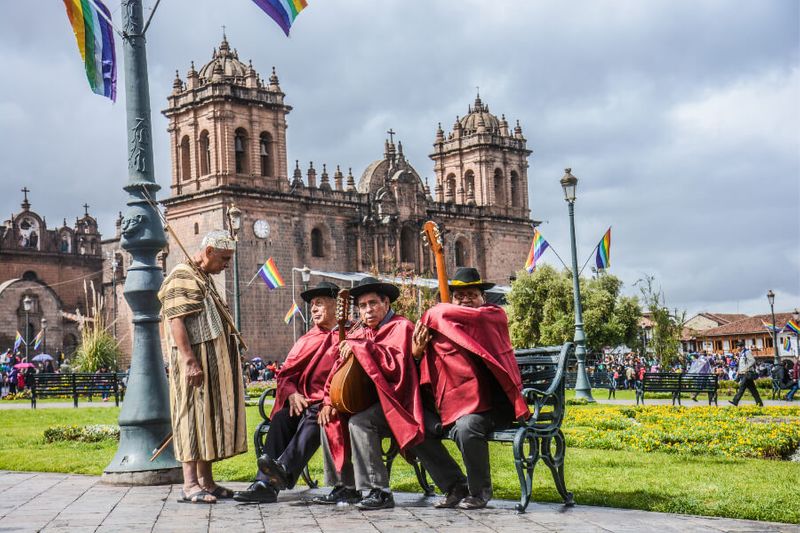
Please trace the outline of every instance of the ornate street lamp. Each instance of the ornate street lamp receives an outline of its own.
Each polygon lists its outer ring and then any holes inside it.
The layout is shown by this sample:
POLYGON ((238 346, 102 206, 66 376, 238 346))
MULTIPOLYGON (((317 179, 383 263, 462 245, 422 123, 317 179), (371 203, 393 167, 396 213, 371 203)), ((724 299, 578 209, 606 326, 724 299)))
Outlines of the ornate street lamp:
POLYGON ((569 212, 572 256, 572 272, 574 291, 575 325, 574 341, 576 346, 575 351, 578 366, 577 371, 575 390, 575 397, 594 402, 592 395, 585 364, 586 353, 585 344, 585 335, 583 326, 578 269, 574 216, 574 203, 576 199, 576 190, 578 179, 571 174, 571 169, 567 168, 560 182, 563 189, 569 212))
MULTIPOLYGON (((309 283, 311 276, 311 269, 305 265, 300 271, 304 290, 304 291, 308 291, 309 283)), ((304 302, 305 328, 306 333, 310 329, 310 325, 309 308, 308 302, 304 302)))
POLYGON ((778 333, 777 326, 775 318, 774 309, 774 304, 775 296, 774 292, 770 289, 767 294, 768 301, 770 305, 771 310, 772 324, 772 331, 774 354, 774 364, 776 365, 780 364, 780 358, 778 344, 778 333))
POLYGON ((110 262, 112 277, 112 290, 113 298, 112 302, 113 308, 113 320, 112 325, 114 338, 117 339, 117 302, 116 279, 116 273, 119 266, 119 262, 117 259, 117 255, 116 251, 109 251, 107 257, 112 261, 110 262))
POLYGON ((232 202, 227 210, 227 216, 231 235, 236 241, 236 246, 234 252, 233 281, 234 303, 234 317, 237 330, 241 331, 241 317, 240 302, 239 279, 238 235, 241 228, 241 223, 242 213, 232 202))
POLYGON ((23 308, 25 312, 25 361, 29 363, 29 337, 30 333, 29 329, 29 313, 32 308, 32 299, 27 294, 23 299, 23 308))

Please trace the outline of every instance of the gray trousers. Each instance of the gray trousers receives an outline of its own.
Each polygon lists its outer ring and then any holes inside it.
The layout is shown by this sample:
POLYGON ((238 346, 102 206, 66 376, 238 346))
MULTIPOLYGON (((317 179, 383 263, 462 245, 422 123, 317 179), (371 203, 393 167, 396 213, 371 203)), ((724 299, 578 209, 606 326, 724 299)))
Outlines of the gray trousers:
POLYGON ((425 442, 412 449, 441 491, 446 493, 459 485, 467 485, 470 494, 488 500, 492 498, 492 486, 487 435, 495 429, 494 417, 489 413, 468 414, 461 417, 449 428, 447 436, 454 441, 461 452, 467 474, 465 478, 459 466, 446 449, 441 439, 434 436, 426 436, 425 442))
POLYGON ((389 475, 383 460, 382 447, 382 439, 391 436, 391 432, 379 402, 367 409, 350 417, 347 427, 350 436, 351 452, 351 458, 347 458, 344 466, 341 472, 337 472, 330 452, 326 436, 323 429, 322 435, 323 443, 323 456, 326 485, 331 486, 343 485, 350 488, 354 487, 359 490, 378 488, 389 491, 389 475))

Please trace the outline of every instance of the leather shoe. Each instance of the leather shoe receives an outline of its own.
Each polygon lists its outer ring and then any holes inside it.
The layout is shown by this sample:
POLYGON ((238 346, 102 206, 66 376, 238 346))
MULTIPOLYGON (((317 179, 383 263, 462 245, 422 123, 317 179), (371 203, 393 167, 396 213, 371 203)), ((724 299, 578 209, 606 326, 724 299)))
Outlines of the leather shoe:
POLYGON ((376 488, 371 490, 367 497, 362 500, 355 506, 362 510, 376 510, 393 508, 395 505, 393 496, 391 492, 387 492, 376 488))
POLYGON ((448 491, 444 498, 441 499, 434 504, 434 508, 455 508, 463 499, 469 495, 469 492, 467 487, 463 485, 456 485, 448 491))
POLYGON ((335 487, 328 495, 314 497, 311 501, 316 504, 329 505, 335 505, 341 503, 354 504, 362 500, 361 492, 355 489, 351 489, 340 485, 335 487))
POLYGON ((246 491, 235 491, 233 498, 235 501, 249 503, 276 503, 278 492, 270 485, 261 481, 254 481, 246 491))
POLYGON ((464 498, 457 506, 457 508, 465 510, 472 510, 485 508, 488 502, 489 501, 479 496, 473 496, 471 495, 464 498))
POLYGON ((287 488, 290 482, 289 475, 286 471, 283 465, 273 459, 265 454, 257 459, 257 464, 260 471, 269 478, 271 484, 278 490, 283 490, 287 488))

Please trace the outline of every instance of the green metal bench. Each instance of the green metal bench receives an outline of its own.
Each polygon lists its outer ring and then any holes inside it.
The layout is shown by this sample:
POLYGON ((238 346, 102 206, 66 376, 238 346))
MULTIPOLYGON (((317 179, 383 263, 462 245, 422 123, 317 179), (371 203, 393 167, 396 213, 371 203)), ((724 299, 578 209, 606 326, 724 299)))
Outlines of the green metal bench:
POLYGON ((74 407, 78 407, 78 398, 82 396, 87 397, 91 403, 93 396, 106 394, 114 396, 115 403, 118 407, 123 394, 123 388, 118 373, 73 373, 69 374, 47 373, 34 374, 33 385, 31 389, 31 407, 36 408, 37 400, 46 397, 55 397, 68 396, 72 398, 74 407))
POLYGON ((709 405, 713 402, 717 406, 718 377, 713 374, 681 373, 660 373, 645 373, 644 378, 636 387, 636 404, 644 404, 644 393, 649 392, 667 392, 672 394, 672 403, 681 405, 681 393, 707 393, 709 405))

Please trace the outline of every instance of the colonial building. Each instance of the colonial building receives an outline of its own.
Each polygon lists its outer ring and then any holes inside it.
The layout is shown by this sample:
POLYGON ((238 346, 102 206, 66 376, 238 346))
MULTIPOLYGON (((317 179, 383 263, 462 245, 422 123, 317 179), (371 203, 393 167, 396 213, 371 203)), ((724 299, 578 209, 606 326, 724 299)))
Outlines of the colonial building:
POLYGON ((0 350, 12 346, 17 330, 33 346, 33 338, 44 328, 45 346, 41 347, 56 356, 62 349, 67 355, 72 352, 79 339, 78 316, 87 313, 84 283, 94 283, 97 290, 101 289, 101 275, 103 260, 97 222, 88 212, 88 206, 84 205, 84 214, 69 227, 65 219, 60 227, 48 228, 46 218, 31 210, 28 194, 29 190, 24 188, 20 213, 14 214, 0 226, 0 350), (29 309, 25 310, 26 297, 29 309))
MULTIPOLYGON (((756 357, 770 358, 774 357, 773 334, 764 326, 773 320, 770 314, 751 316, 745 315, 741 318, 696 333, 695 337, 698 348, 712 353, 721 354, 733 352, 736 345, 739 341, 744 341, 756 357)), ((796 338, 793 334, 783 331, 787 321, 792 318, 792 313, 775 313, 775 325, 779 329, 778 340, 778 352, 781 357, 789 357, 796 354, 796 338), (786 351, 783 346, 787 337, 790 341, 791 349, 786 351)))
MULTIPOLYGON (((239 235, 239 268, 242 329, 253 354, 282 359, 292 343, 291 328, 281 321, 293 298, 289 287, 269 292, 260 280, 247 284, 268 257, 272 257, 288 282, 294 268, 306 265, 316 271, 359 272, 410 272, 422 275, 433 272, 433 258, 419 236, 424 221, 433 219, 443 228, 448 270, 461 265, 476 265, 487 279, 502 284, 523 265, 533 236, 528 197, 528 158, 531 153, 518 122, 512 130, 504 116, 494 116, 479 96, 447 134, 440 125, 433 134, 434 191, 420 177, 420 173, 404 155, 402 144, 390 129, 381 157, 365 168, 357 181, 350 167, 334 165, 294 162, 290 171, 287 159, 287 117, 291 110, 274 69, 265 81, 250 63, 244 64, 225 38, 208 63, 197 71, 192 63, 184 80, 177 75, 164 114, 169 120, 172 157, 172 181, 165 203, 167 220, 191 254, 199 248, 203 234, 226 226, 226 209, 233 203, 242 211, 242 226, 239 235)), ((166 263, 167 270, 183 259, 178 247, 171 241, 166 263)), ((233 272, 227 271, 218 280, 230 300, 233 272)))

